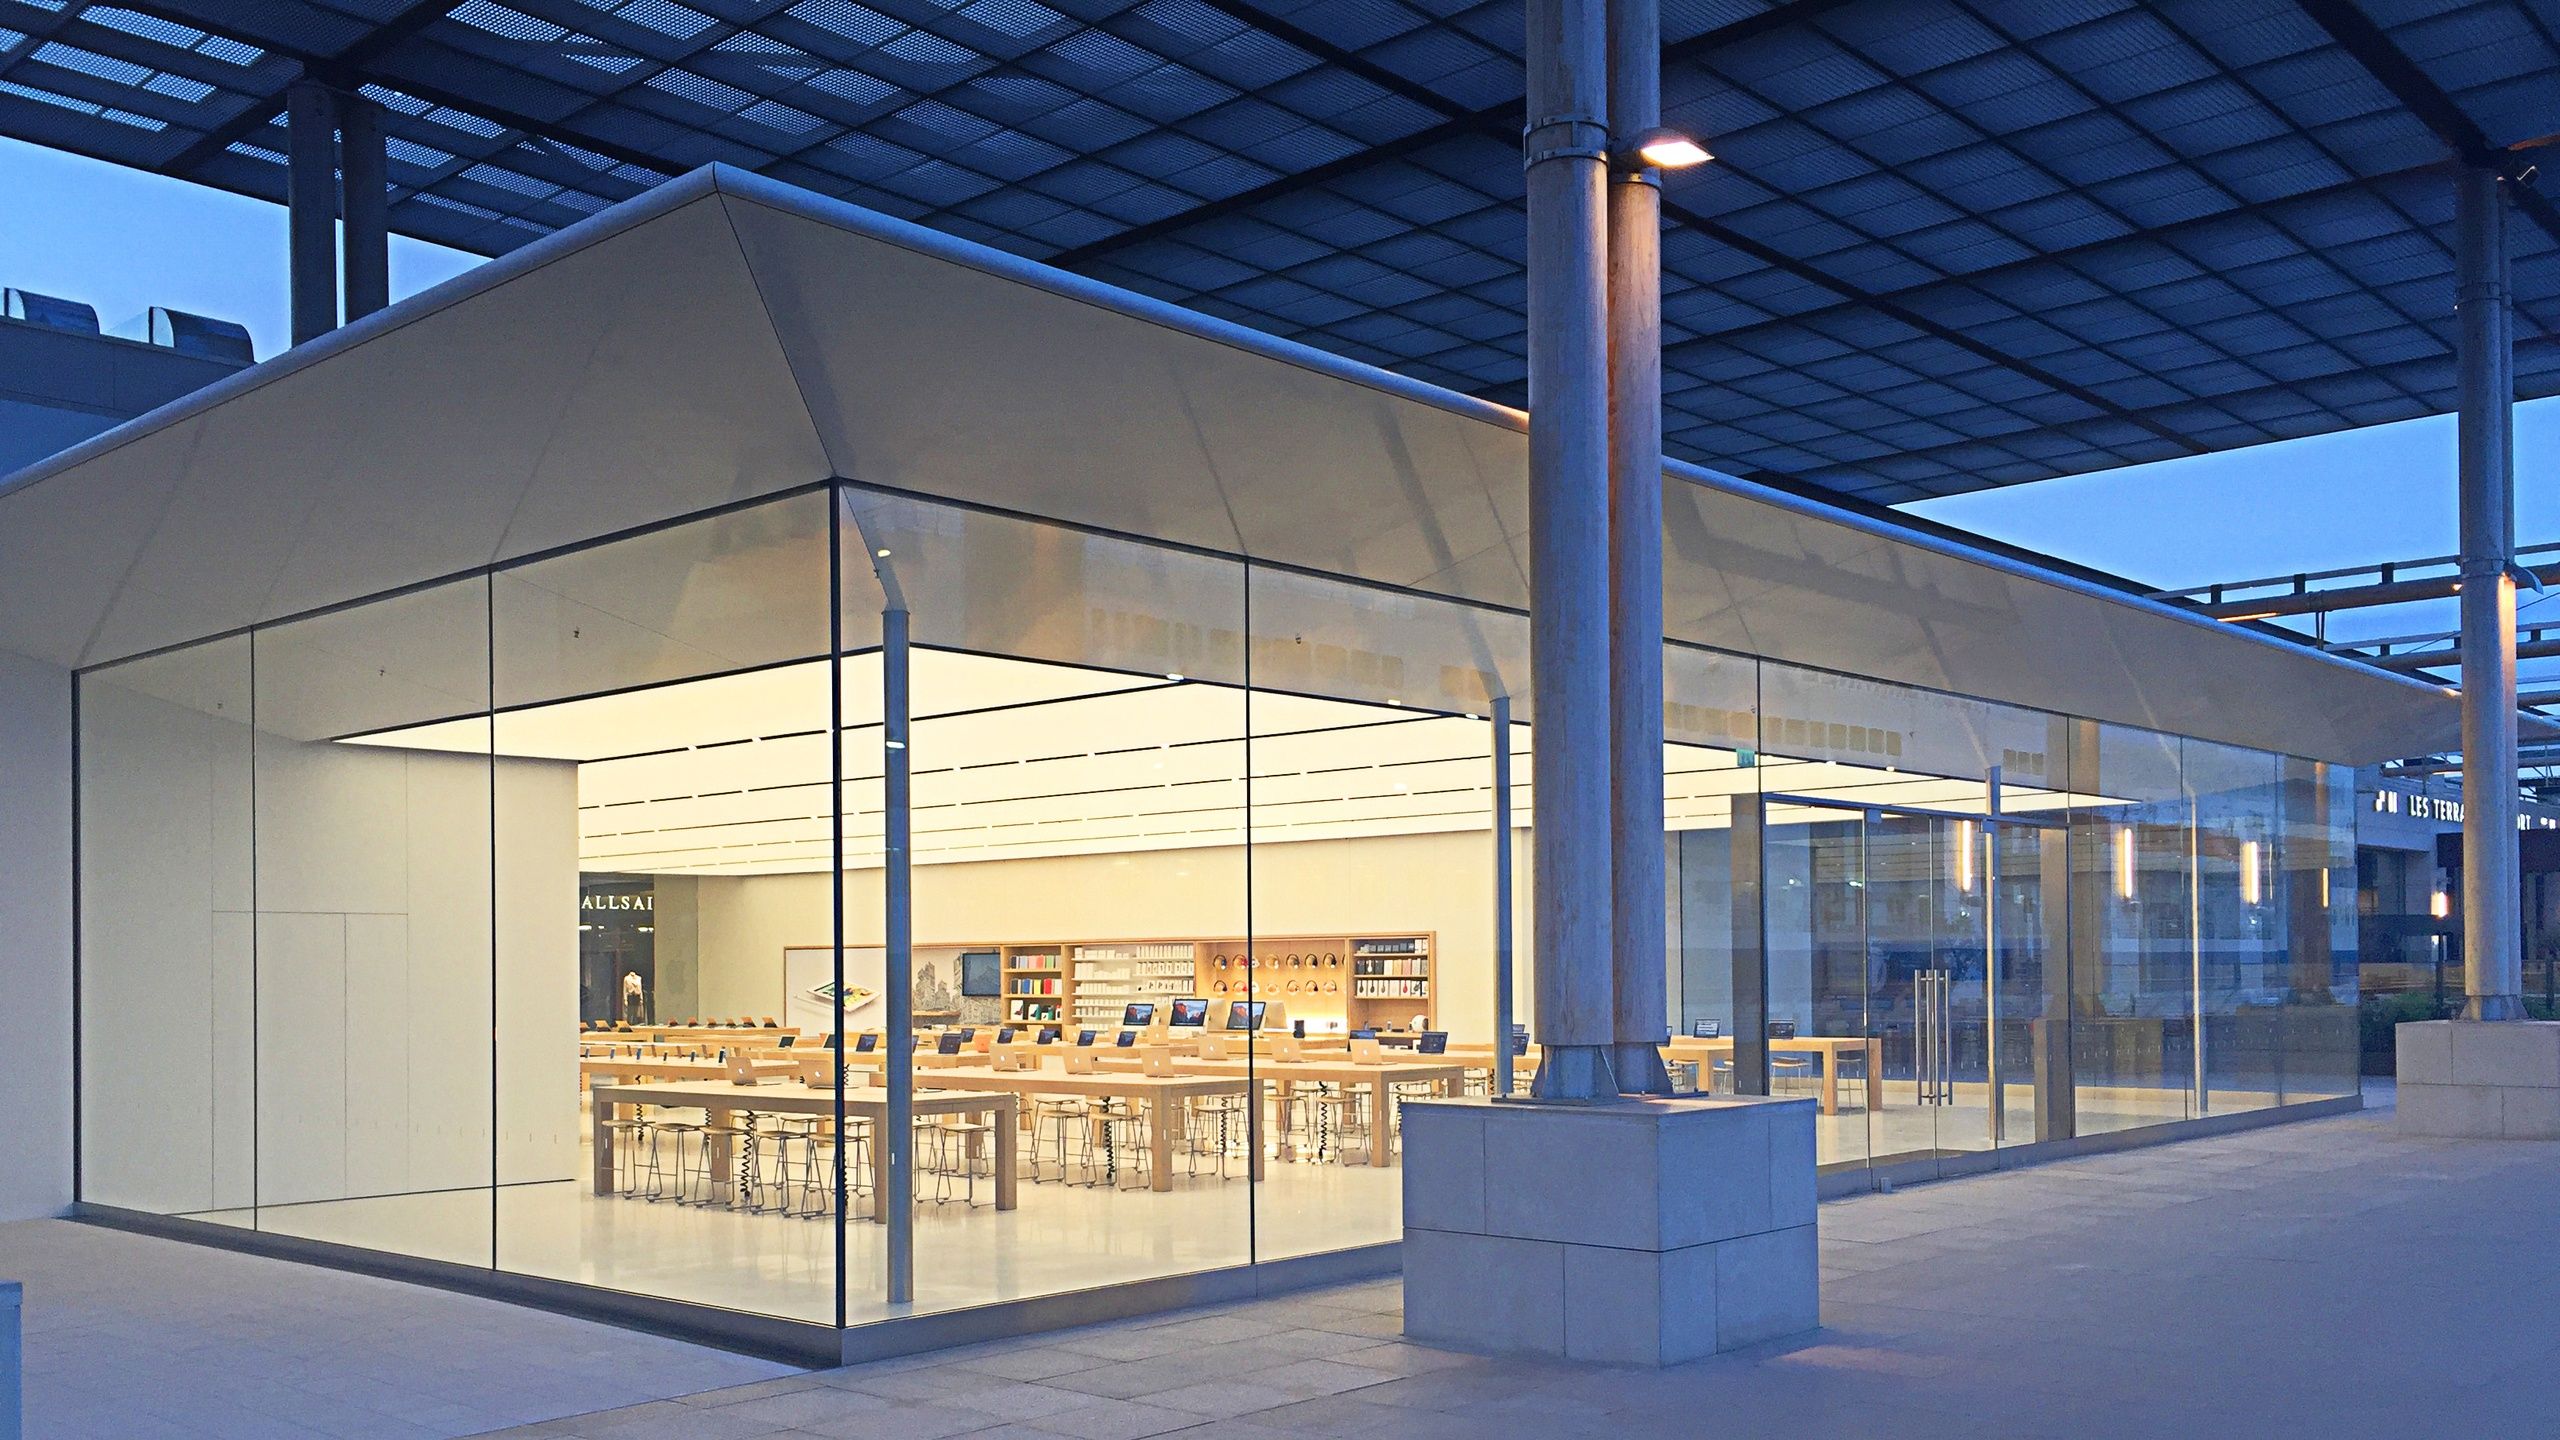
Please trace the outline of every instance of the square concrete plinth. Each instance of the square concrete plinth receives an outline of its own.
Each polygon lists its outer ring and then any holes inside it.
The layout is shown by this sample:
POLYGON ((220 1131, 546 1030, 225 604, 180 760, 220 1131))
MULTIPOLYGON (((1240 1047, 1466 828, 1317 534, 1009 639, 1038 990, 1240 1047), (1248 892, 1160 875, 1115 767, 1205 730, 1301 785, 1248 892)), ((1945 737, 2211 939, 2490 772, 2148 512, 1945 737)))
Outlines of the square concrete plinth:
POLYGON ((2560 1140, 2560 1021, 2433 1021, 2402 1023, 2395 1028, 2398 1127, 2409 1133, 2457 1137, 2535 1140, 2560 1140))
POLYGON ((1809 1099, 1736 1098, 1631 1099, 1586 1107, 1472 1100, 1414 1101, 1403 1107, 1405 1333, 1415 1340, 1484 1352, 1532 1354, 1615 1364, 1666 1365, 1812 1329, 1818 1322, 1814 1105, 1809 1099))

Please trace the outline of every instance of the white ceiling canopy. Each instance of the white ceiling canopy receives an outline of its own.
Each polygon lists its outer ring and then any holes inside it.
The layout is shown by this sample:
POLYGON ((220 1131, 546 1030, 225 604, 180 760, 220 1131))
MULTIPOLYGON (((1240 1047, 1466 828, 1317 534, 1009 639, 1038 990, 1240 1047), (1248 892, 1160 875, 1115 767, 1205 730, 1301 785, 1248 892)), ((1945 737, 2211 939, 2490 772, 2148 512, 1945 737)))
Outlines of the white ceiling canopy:
MULTIPOLYGON (((0 648, 83 667, 527 558, 831 477, 1505 608, 1526 605, 1526 420, 1511 412, 742 173, 709 167, 130 423, 0 484, 0 648)), ((2434 688, 1947 541, 1828 509, 1689 466, 1667 474, 1666 622, 1673 637, 1811 666, 2333 761, 2370 762, 2454 744, 2456 707, 2434 688)))

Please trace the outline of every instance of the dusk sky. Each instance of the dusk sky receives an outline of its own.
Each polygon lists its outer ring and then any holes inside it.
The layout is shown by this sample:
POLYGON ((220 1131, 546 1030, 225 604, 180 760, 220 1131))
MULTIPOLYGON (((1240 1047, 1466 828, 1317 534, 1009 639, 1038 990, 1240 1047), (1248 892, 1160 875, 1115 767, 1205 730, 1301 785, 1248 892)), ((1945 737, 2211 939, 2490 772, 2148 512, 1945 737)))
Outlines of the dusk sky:
MULTIPOLYGON (((2448 554, 2456 548, 2453 421, 2439 417, 1954 497, 1911 507, 1927 517, 2163 587, 2448 554)), ((274 205, 8 140, 0 142, 0 283, 90 302, 111 331, 138 335, 146 308, 160 305, 241 321, 250 328, 262 358, 285 348, 285 212, 274 205)), ((2560 399, 2522 405, 2518 411, 2519 543, 2560 541, 2560 399)), ((390 265, 395 297, 426 288, 479 263, 464 252, 394 237, 390 265)))

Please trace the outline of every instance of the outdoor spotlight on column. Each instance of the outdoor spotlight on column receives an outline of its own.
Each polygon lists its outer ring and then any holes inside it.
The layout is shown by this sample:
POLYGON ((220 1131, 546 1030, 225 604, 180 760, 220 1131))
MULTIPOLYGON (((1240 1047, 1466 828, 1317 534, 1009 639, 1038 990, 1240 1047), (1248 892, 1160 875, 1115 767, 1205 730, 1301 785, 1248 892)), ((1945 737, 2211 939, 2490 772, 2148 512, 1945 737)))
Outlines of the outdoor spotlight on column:
POLYGON ((1686 169, 1705 163, 1713 158, 1708 150, 1695 139, 1671 128, 1656 126, 1637 135, 1626 148, 1647 167, 1658 169, 1686 169))

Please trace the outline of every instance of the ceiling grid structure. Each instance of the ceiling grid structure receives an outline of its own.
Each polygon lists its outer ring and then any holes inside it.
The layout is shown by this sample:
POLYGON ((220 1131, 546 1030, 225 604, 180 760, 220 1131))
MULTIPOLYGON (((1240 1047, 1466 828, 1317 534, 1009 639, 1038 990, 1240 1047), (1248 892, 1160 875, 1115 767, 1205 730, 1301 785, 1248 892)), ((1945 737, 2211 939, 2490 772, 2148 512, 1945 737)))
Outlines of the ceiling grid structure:
MULTIPOLYGON (((1885 504, 2435 413, 2453 404, 2451 165, 2529 158, 2560 126, 2560 10, 2534 0, 1689 0, 1665 5, 1665 119, 1709 142, 1715 163, 1668 178, 1664 250, 1665 430, 1672 454, 1743 477, 1885 504)), ((61 0, 0 0, 0 133, 274 200, 283 198, 282 93, 305 74, 382 102, 395 230, 499 255, 702 164, 722 162, 1505 405, 1525 401, 1518 0, 61 0)), ((2560 394, 2560 213, 2528 190, 2512 232, 2519 395, 2560 394)))

